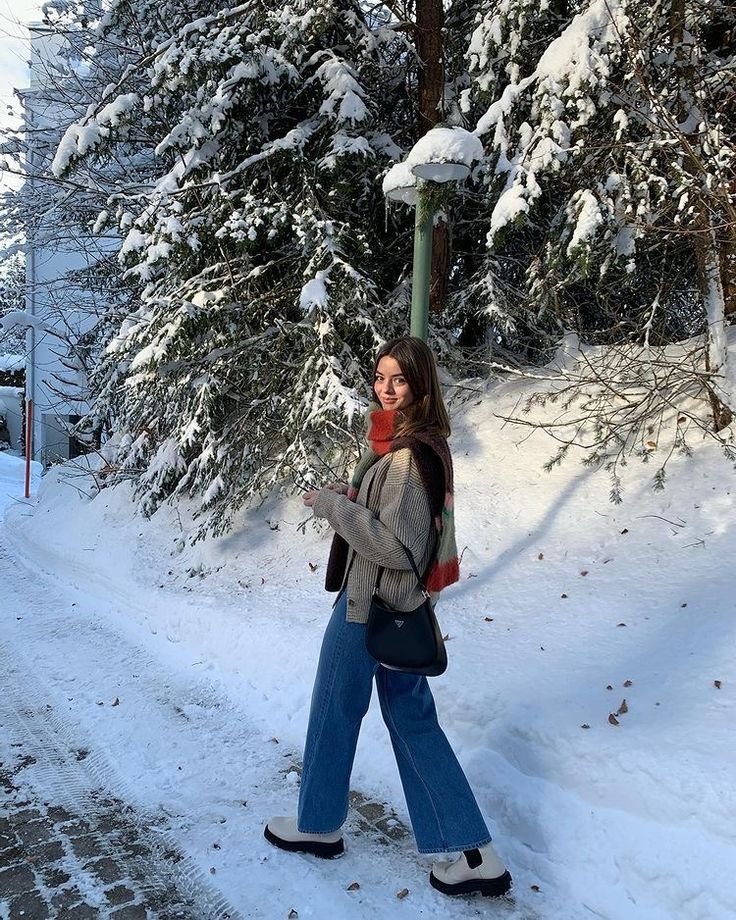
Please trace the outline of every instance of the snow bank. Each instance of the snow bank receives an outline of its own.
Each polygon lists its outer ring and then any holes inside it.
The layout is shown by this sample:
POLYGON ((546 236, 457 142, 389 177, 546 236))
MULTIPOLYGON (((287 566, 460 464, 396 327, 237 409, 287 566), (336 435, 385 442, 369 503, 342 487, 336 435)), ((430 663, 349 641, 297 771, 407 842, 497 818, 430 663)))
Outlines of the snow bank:
MULTIPOLYGON (((24 496, 25 480, 25 459, 5 451, 0 451, 0 521, 4 515, 5 511, 12 506, 17 507, 18 503, 22 503, 23 510, 27 511, 29 506, 25 504, 24 496)), ((32 492, 36 492, 40 482, 43 466, 34 460, 31 465, 32 483, 32 492)))
MULTIPOLYGON (((450 669, 433 684, 441 719, 516 878, 517 920, 538 916, 548 920, 698 920, 736 915, 734 757, 736 613, 732 574, 736 566, 736 479, 714 443, 697 444, 694 458, 673 464, 665 492, 650 489, 651 465, 630 463, 624 505, 610 505, 606 474, 592 475, 572 459, 549 475, 540 469, 554 449, 546 435, 521 430, 503 420, 542 382, 518 380, 479 390, 472 406, 452 402, 458 541, 462 554, 461 581, 446 592, 437 611, 448 640, 450 669)), ((204 748, 219 722, 237 716, 268 743, 278 743, 286 766, 302 747, 319 644, 332 601, 321 590, 330 534, 297 527, 310 516, 297 498, 274 500, 242 513, 229 537, 188 546, 185 537, 194 527, 185 505, 162 509, 149 521, 132 513, 128 485, 93 494, 78 477, 65 483, 56 467, 45 477, 36 508, 10 506, 3 536, 18 555, 76 593, 76 599, 171 671, 202 675, 231 701, 232 713, 212 706, 200 723, 204 748)), ((353 786, 393 805, 408 820, 388 739, 374 700, 361 733, 353 786)), ((329 864, 281 876, 282 896, 287 902, 307 889, 316 896, 370 873, 370 857, 358 848, 346 876, 329 864)), ((187 822, 215 831, 217 810, 211 776, 190 777, 187 822)), ((384 916, 446 917, 448 906, 414 889, 405 904, 387 896, 384 916)), ((153 771, 129 777, 141 800, 180 814, 176 788, 163 786, 153 771)), ((216 803, 250 797, 252 774, 227 772, 216 803)), ((216 876, 231 899, 260 882, 258 865, 245 878, 216 876)), ((366 901, 355 902, 351 918, 374 917, 376 901, 366 885, 366 901)), ((283 808, 295 807, 295 776, 280 783, 283 808)), ((453 917, 475 917, 475 904, 452 903, 453 917)), ((393 871, 400 877, 411 861, 398 850, 393 871)), ((110 751, 124 773, 129 760, 123 746, 110 751)), ((571 361, 577 344, 569 339, 558 362, 571 361)), ((128 736, 127 749, 144 749, 144 726, 139 743, 128 736)), ((256 826, 267 814, 246 815, 256 826)))

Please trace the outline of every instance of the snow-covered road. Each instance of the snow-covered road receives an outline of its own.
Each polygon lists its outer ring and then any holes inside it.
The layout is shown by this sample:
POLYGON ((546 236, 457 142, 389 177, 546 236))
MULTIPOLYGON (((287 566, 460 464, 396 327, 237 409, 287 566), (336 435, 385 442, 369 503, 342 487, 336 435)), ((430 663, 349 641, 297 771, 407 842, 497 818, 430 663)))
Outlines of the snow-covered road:
POLYGON ((53 840, 61 842, 65 853, 58 859, 42 853, 32 863, 38 890, 56 910, 80 902, 99 911, 99 916, 116 916, 110 900, 122 884, 158 916, 215 917, 257 916, 245 903, 242 914, 232 908, 178 843, 188 829, 186 815, 177 815, 163 801, 157 809, 143 804, 123 776, 136 761, 141 771, 155 771, 166 785, 179 786, 177 772, 188 773, 197 759, 197 739, 174 701, 191 697, 195 688, 169 684, 154 661, 108 628, 99 614, 13 559, 0 538, 0 581, 4 586, 5 626, 0 643, 0 762, 11 771, 13 788, 3 804, 12 816, 15 807, 39 809, 45 822, 60 808, 66 818, 54 828, 53 840), (126 830, 120 845, 110 833, 102 833, 94 847, 87 835, 110 821, 126 830), (68 832, 69 815, 86 823, 86 852, 76 853, 80 841, 68 832), (116 870, 100 879, 95 870, 100 858, 114 861, 116 870), (144 748, 129 743, 129 726, 135 720, 137 740, 144 731, 144 748), (167 738, 176 754, 164 762, 160 741, 167 738), (69 875, 70 881, 54 884, 54 871, 69 875), (95 724, 108 723, 102 736, 94 730, 95 724), (184 912, 174 913, 177 903, 184 912))
MULTIPOLYGON (((0 722, 5 743, 0 745, 0 762, 15 767, 11 802, 41 807, 42 818, 53 807, 93 820, 99 800, 113 803, 146 846, 148 870, 145 880, 136 877, 136 861, 107 843, 94 857, 110 857, 126 870, 122 877, 103 882, 70 851, 58 864, 73 877, 67 884, 50 888, 43 881, 43 861, 35 864, 39 891, 50 897, 76 890, 103 917, 115 915, 105 896, 123 884, 148 908, 150 917, 184 916, 202 920, 212 917, 285 918, 294 909, 300 917, 355 917, 379 911, 386 916, 446 917, 448 902, 426 884, 427 861, 415 856, 411 839, 390 840, 355 810, 351 813, 349 850, 342 860, 327 863, 277 852, 262 840, 262 822, 295 796, 297 753, 248 726, 247 714, 213 682, 170 669, 111 625, 127 599, 112 591, 108 600, 74 578, 67 585, 13 558, 0 534, 0 583, 4 584, 3 629, 0 644, 0 722), (157 907, 161 892, 177 890, 185 913, 168 913, 157 907), (395 896, 406 888, 410 893, 403 899, 395 896)), ((452 903, 453 917, 482 916, 481 902, 462 901, 452 903)), ((521 920, 535 915, 531 907, 499 906, 501 916, 521 920)), ((382 803, 370 803, 378 820, 383 815, 382 803)))

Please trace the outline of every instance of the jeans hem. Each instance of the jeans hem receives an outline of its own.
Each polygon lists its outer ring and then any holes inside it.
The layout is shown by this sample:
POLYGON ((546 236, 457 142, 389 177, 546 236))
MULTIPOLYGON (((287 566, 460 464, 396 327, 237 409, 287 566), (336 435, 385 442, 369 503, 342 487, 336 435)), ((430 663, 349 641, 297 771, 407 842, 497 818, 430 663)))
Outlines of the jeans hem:
POLYGON ((469 843, 456 846, 449 846, 429 848, 417 846, 418 852, 424 855, 436 853, 451 853, 455 852, 459 853, 471 849, 478 849, 492 842, 492 838, 489 836, 479 842, 469 843))

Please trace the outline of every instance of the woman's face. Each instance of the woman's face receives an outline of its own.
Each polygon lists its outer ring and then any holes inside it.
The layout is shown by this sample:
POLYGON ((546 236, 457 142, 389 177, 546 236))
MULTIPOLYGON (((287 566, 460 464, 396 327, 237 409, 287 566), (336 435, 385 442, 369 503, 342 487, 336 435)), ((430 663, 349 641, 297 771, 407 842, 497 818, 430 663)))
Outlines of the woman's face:
POLYGON ((374 383, 374 392, 383 409, 388 410, 404 409, 413 403, 414 395, 404 375, 398 362, 390 356, 383 356, 378 363, 374 383))

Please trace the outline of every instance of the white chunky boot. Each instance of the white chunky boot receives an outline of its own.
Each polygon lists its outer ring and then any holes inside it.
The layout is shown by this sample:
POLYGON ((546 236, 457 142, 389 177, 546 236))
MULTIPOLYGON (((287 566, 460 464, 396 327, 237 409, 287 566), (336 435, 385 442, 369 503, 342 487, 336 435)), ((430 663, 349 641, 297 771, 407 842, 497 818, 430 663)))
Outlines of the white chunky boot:
POLYGON ((341 830, 329 833, 313 834, 298 832, 296 817, 273 817, 264 828, 264 837, 275 846, 287 851, 308 853, 321 858, 334 858, 342 855, 344 851, 344 845, 341 830))
POLYGON ((447 895, 479 893, 486 896, 498 897, 508 893, 513 879, 490 842, 486 846, 473 850, 465 851, 455 860, 436 863, 430 874, 430 882, 433 887, 447 895))

